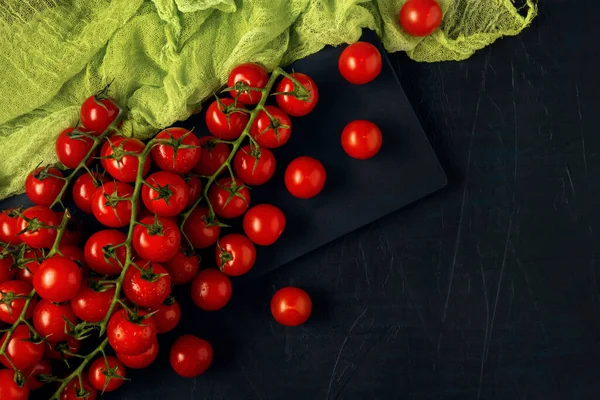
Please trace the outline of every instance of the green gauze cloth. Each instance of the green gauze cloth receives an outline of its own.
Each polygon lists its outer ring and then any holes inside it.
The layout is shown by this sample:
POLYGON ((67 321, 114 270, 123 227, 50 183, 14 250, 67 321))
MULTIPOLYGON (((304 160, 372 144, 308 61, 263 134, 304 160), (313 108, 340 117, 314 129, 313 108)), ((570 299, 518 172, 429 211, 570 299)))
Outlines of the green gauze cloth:
POLYGON ((530 23, 536 14, 534 0, 525 0, 520 10, 509 0, 440 0, 444 12, 443 27, 427 38, 410 37, 401 30, 398 21, 399 10, 406 0, 44 0, 3 0, 0 4, 0 85, 3 95, 0 101, 0 199, 22 192, 26 175, 40 162, 53 163, 57 161, 54 151, 55 139, 60 132, 77 121, 80 104, 87 97, 112 81, 110 95, 129 111, 123 126, 125 134, 144 138, 198 111, 201 103, 224 83, 230 70, 239 63, 255 60, 269 68, 287 64, 318 51, 325 46, 353 42, 359 39, 362 28, 374 29, 389 52, 406 51, 416 61, 462 60, 504 35, 516 35, 530 23))

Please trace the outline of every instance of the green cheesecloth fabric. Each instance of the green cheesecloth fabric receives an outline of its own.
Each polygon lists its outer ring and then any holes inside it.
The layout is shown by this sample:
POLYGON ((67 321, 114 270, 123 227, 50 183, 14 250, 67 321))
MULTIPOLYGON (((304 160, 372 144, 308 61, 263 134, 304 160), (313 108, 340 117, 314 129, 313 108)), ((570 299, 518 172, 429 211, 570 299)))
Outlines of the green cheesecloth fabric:
POLYGON ((465 59, 502 36, 519 34, 537 14, 534 0, 524 0, 519 10, 511 0, 440 0, 444 12, 443 27, 427 38, 410 37, 401 30, 398 21, 399 10, 406 0, 57 0, 3 0, 0 5, 0 117, 0 199, 22 192, 25 177, 39 162, 52 163, 57 161, 54 151, 55 139, 60 132, 77 121, 80 104, 88 96, 112 81, 109 94, 129 111, 122 128, 126 134, 144 138, 198 111, 202 101, 213 94, 225 81, 229 71, 237 64, 254 60, 269 68, 288 64, 327 46, 358 41, 363 27, 376 30, 388 52, 406 51, 413 60, 429 62, 465 59))

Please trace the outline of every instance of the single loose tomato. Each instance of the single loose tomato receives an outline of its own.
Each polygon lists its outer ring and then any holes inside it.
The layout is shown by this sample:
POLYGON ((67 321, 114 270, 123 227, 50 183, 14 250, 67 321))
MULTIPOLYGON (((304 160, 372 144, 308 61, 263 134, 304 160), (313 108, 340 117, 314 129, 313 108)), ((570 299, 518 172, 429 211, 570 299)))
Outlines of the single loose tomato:
POLYGON ((302 156, 293 160, 288 166, 285 172, 285 184, 287 189, 293 196, 304 199, 312 198, 321 192, 326 182, 326 171, 321 162, 311 157, 302 156))
POLYGON ((153 317, 156 323, 157 331, 159 333, 165 333, 175 329, 181 318, 181 310, 178 303, 174 297, 170 296, 162 304, 157 307, 148 308, 150 312, 154 312, 153 317))
POLYGON ((24 243, 33 248, 50 248, 54 243, 57 233, 56 227, 59 227, 61 221, 56 213, 47 207, 43 206, 34 206, 23 211, 22 215, 18 220, 17 226, 20 232, 19 237, 24 243))
POLYGON ((77 178, 73 185, 72 192, 73 199, 77 207, 84 212, 90 214, 92 213, 92 198, 98 188, 104 183, 108 182, 108 179, 105 175, 95 172, 91 175, 87 172, 77 178))
POLYGON ((15 372, 11 369, 0 369, 0 399, 7 400, 27 400, 29 396, 29 387, 24 381, 22 382, 15 378, 15 372))
POLYGON ((43 252, 39 249, 32 249, 30 250, 26 250, 23 256, 25 260, 32 260, 25 263, 18 269, 17 274, 17 279, 28 283, 33 286, 33 277, 39 268, 40 265, 43 258, 43 252))
MULTIPOLYGON (((139 159, 137 155, 141 154, 145 148, 145 144, 139 140, 134 138, 128 138, 120 136, 114 136, 107 139, 102 148, 100 153, 102 165, 109 174, 114 178, 122 182, 135 182, 139 167, 139 159)), ((147 157, 143 169, 143 176, 147 175, 151 165, 151 159, 147 157)))
POLYGON ((12 265, 15 264, 15 259, 11 254, 4 250, 0 246, 0 283, 13 279, 17 272, 18 267, 12 265))
POLYGON ((112 315, 107 326, 107 336, 110 346, 118 353, 129 355, 134 355, 139 354, 149 349, 156 338, 156 324, 151 316, 146 318, 141 311, 136 314, 131 314, 124 310, 120 310, 112 315))
POLYGON ((248 238, 258 245, 267 246, 272 244, 277 241, 285 229, 286 223, 286 219, 284 213, 276 206, 269 204, 261 204, 250 208, 243 218, 243 229, 248 238))
POLYGON ((81 285, 82 274, 79 266, 74 262, 65 257, 56 255, 43 261, 34 276, 33 283, 34 288, 39 296, 43 299, 53 302, 63 302, 72 299, 77 293, 81 285))
POLYGON ((188 201, 186 207, 187 208, 191 207, 201 196, 203 187, 201 179, 199 177, 192 175, 184 175, 184 179, 188 187, 189 192, 188 201))
POLYGON ((155 139, 164 140, 168 140, 168 143, 156 145, 151 152, 154 163, 162 170, 182 174, 191 171, 193 167, 197 164, 201 156, 200 142, 194 133, 184 128, 172 127, 159 132, 155 139))
POLYGON ((167 261, 176 255, 181 243, 181 234, 177 225, 172 219, 165 217, 145 217, 135 225, 132 240, 134 249, 141 258, 151 261, 158 262, 163 262, 167 261))
POLYGON ((373 44, 366 42, 355 42, 344 49, 340 55, 338 62, 338 67, 341 74, 348 82, 355 84, 365 84, 375 79, 379 74, 382 68, 382 59, 379 51, 373 44))
MULTIPOLYGON (((18 319, 24 308, 27 298, 32 290, 34 288, 28 283, 23 281, 13 280, 0 283, 0 320, 8 324, 14 324, 18 319)), ((31 302, 26 313, 26 318, 29 319, 32 315, 34 306, 36 302, 35 297, 31 302)))
POLYGON ((191 281, 196 275, 200 266, 200 257, 190 249, 186 248, 181 248, 174 257, 167 261, 164 265, 170 274, 172 283, 175 284, 183 284, 191 281))
POLYGON ((308 93, 295 87, 295 83, 290 79, 285 76, 279 83, 276 90, 279 93, 291 93, 289 94, 280 94, 276 95, 276 99, 277 103, 282 110, 289 115, 298 117, 309 114, 315 107, 319 98, 319 94, 317 86, 313 80, 307 75, 300 73, 289 74, 294 78, 305 88, 308 93))
POLYGON ((223 308, 230 300, 232 293, 232 287, 230 279, 226 274, 217 269, 211 268, 200 271, 194 279, 191 286, 191 297, 197 307, 207 311, 214 311, 223 308))
POLYGON ((92 270, 102 275, 116 275, 120 273, 126 260, 126 246, 113 247, 123 244, 127 238, 125 234, 116 230, 103 230, 95 233, 87 240, 84 249, 84 257, 87 264, 92 270))
POLYGON ((297 326, 306 322, 309 318, 312 311, 312 302, 310 296, 303 290, 292 286, 279 289, 273 297, 271 303, 271 312, 275 320, 279 323, 286 326, 297 326))
POLYGON ((77 318, 69 304, 58 304, 42 299, 35 307, 33 313, 33 325, 37 332, 48 341, 55 342, 67 341, 71 337, 68 333, 71 329, 71 325, 77 325, 77 318))
MULTIPOLYGON (((126 183, 116 181, 112 181, 104 184, 96 190, 92 198, 92 210, 93 214, 99 222, 106 226, 115 228, 129 225, 132 214, 132 205, 129 199, 133 194, 134 188, 130 185, 126 183)), ((135 212, 139 212, 139 205, 135 212)))
POLYGON ((246 145, 237 152, 234 158, 233 165, 235 174, 240 180, 249 185, 254 186, 262 185, 271 179, 276 169, 276 160, 272 152, 266 148, 255 148, 251 145, 246 145))
POLYGON ((242 111, 240 108, 241 105, 236 106, 233 99, 227 98, 215 100, 207 109, 205 119, 207 127, 210 133, 218 139, 227 140, 235 140, 240 136, 247 124, 249 119, 247 111, 242 111))
POLYGON ((212 205, 216 215, 223 218, 230 219, 236 218, 242 215, 247 209, 250 203, 250 194, 248 188, 238 179, 234 180, 228 177, 224 177, 217 181, 209 190, 208 195, 208 199, 212 205))
POLYGON ((65 183, 61 171, 53 167, 38 167, 27 176, 25 183, 25 192, 27 196, 34 204, 42 206, 50 206, 58 197, 65 183))
POLYGON ((46 357, 55 360, 65 360, 73 357, 73 354, 77 354, 81 348, 81 342, 73 337, 69 337, 67 341, 59 342, 46 342, 45 353, 46 357))
POLYGON ((171 293, 171 279, 167 270, 161 265, 157 263, 152 263, 142 260, 131 266, 130 266, 126 274, 123 289, 124 293, 128 300, 141 307, 157 307, 161 305, 171 293))
POLYGON ((441 7, 437 0, 408 0, 401 9, 399 17, 400 24, 403 30, 410 35, 422 37, 430 35, 441 25, 443 14, 441 7))
POLYGON ((214 217, 210 217, 209 209, 206 207, 197 207, 190 214, 183 227, 183 232, 194 248, 206 248, 211 246, 216 243, 219 237, 221 229, 218 220, 214 217))
POLYGON ((158 215, 170 217, 175 216, 182 212, 187 207, 189 196, 189 189, 184 179, 178 175, 171 172, 163 171, 159 171, 150 175, 147 179, 141 190, 141 194, 144 204, 149 211, 158 215))
POLYGON ((119 113, 119 108, 113 100, 107 97, 104 91, 98 94, 88 97, 83 103, 80 112, 80 120, 83 126, 88 130, 98 135, 102 134, 116 119, 119 113))
POLYGON ((225 163, 231 152, 231 151, 228 145, 224 143, 218 143, 210 136, 200 137, 201 153, 200 161, 195 166, 194 171, 198 174, 204 176, 211 176, 216 173, 219 168, 225 163))
POLYGON ((159 345, 158 341, 155 336, 152 342, 151 346, 145 351, 139 354, 133 355, 128 355, 116 352, 117 357, 126 367, 134 369, 142 369, 147 367, 153 363, 156 359, 159 351, 159 345))
POLYGON ((18 216, 15 209, 8 209, 0 212, 0 242, 9 243, 15 245, 21 244, 21 239, 17 236, 20 230, 18 227, 18 216))
POLYGON ((292 125, 290 118, 278 107, 267 105, 264 110, 259 111, 251 127, 250 132, 251 136, 255 139, 262 148, 274 149, 283 146, 289 139, 291 135, 292 125))
POLYGON ((80 289, 74 298, 70 302, 70 306, 76 316, 83 321, 90 323, 94 323, 102 321, 106 316, 108 312, 115 295, 115 286, 100 283, 96 280, 91 279, 82 285, 80 289))
MULTIPOLYGON (((82 134, 83 132, 79 130, 75 131, 72 127, 65 130, 58 136, 55 147, 56 153, 59 160, 66 168, 74 169, 84 160, 94 145, 94 141, 90 138, 82 134)), ((95 149, 90 155, 86 162, 87 166, 91 163, 97 152, 95 149)))
POLYGON ((90 383, 85 373, 82 377, 83 386, 78 378, 75 378, 69 382, 61 394, 60 400, 95 400, 97 397, 97 391, 90 383))
MULTIPOLYGON (((31 390, 36 390, 44 386, 45 383, 37 379, 39 375, 52 375, 52 366, 49 360, 43 359, 23 372, 23 376, 26 381, 27 387, 31 390)), ((0 398, 4 398, 1 395, 0 393, 0 398)))
POLYGON ((261 89, 265 87, 269 79, 267 71, 260 65, 256 63, 245 63, 234 68, 229 75, 227 83, 228 87, 236 89, 230 91, 231 96, 244 104, 258 104, 262 96, 262 92, 255 90, 248 90, 248 88, 256 88, 261 89))
POLYGON ((124 382, 127 375, 125 366, 114 356, 107 356, 103 357, 99 357, 91 363, 88 373, 88 378, 91 385, 96 390, 104 392, 111 392, 119 388, 124 382))
POLYGON ((382 145, 382 135, 380 130, 376 124, 366 120, 355 120, 346 125, 342 133, 341 139, 341 143, 344 150, 348 155, 354 158, 363 160, 371 158, 378 153, 382 145))
MULTIPOLYGON (((21 371, 32 367, 42 359, 44 354, 44 345, 39 338, 32 337, 29 329, 25 324, 20 324, 15 329, 6 347, 5 355, 0 356, 0 363, 11 369, 13 364, 16 369, 21 371), (9 358, 12 363, 9 362, 9 358)), ((6 332, 0 341, 1 347, 7 339, 8 332, 6 332)))
POLYGON ((229 234, 217 240, 216 255, 216 261, 221 271, 230 276, 239 276, 248 272, 254 265, 256 258, 256 250, 254 244, 246 236, 239 234, 229 234))
POLYGON ((170 356, 170 362, 174 371, 181 376, 191 378, 199 375, 205 372, 209 367, 213 358, 213 349, 209 342, 192 335, 183 335, 177 339, 171 347, 170 356))

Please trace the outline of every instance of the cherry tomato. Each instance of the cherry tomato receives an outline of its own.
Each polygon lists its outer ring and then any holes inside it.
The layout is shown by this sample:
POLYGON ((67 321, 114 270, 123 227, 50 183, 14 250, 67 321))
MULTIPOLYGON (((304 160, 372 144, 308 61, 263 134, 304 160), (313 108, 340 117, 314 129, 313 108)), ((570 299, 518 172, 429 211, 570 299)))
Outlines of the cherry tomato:
POLYGON ((141 194, 144 204, 148 210, 161 216, 175 216, 182 212, 187 206, 189 197, 189 189, 183 178, 171 172, 163 171, 158 171, 149 176, 146 181, 141 190, 141 194))
MULTIPOLYGON (((8 368, 12 368, 11 364, 8 359, 9 359, 16 368, 21 371, 34 366, 36 364, 41 360, 44 354, 44 343, 35 343, 32 339, 29 328, 25 324, 20 324, 15 328, 6 348, 5 355, 0 356, 0 363, 1 363, 8 368)), ((0 346, 2 346, 6 340, 8 332, 1 337, 0 346)))
POLYGON ((18 269, 17 274, 17 279, 28 283, 33 286, 33 276, 39 268, 43 254, 40 249, 32 249, 30 250, 26 250, 23 256, 24 259, 31 260, 22 265, 22 267, 18 269))
POLYGON ((349 82, 353 84, 365 84, 375 79, 379 74, 382 68, 382 59, 379 51, 373 44, 366 42, 357 42, 350 45, 343 50, 338 60, 338 68, 342 76, 349 82))
MULTIPOLYGON (((67 223, 66 228, 61 239, 61 245, 78 246, 81 241, 83 233, 83 225, 80 220, 76 220, 72 218, 67 223)), ((60 220, 62 220, 65 212, 56 212, 60 220)))
POLYGON ((25 192, 27 196, 34 204, 42 206, 50 206, 56 199, 59 195, 65 183, 61 171, 53 167, 38 167, 27 176, 25 183, 25 192))
POLYGON ((211 246, 216 243, 220 235, 220 228, 218 220, 209 217, 209 209, 206 207, 197 207, 190 214, 183 227, 183 232, 194 248, 206 248, 211 246))
POLYGON ((199 139, 201 147, 201 154, 200 161, 196 164, 194 171, 198 174, 204 176, 210 176, 216 173, 219 168, 223 165, 229 156, 231 151, 227 144, 223 143, 218 143, 214 141, 214 138, 206 136, 199 139))
POLYGON ((170 355, 170 362, 173 369, 176 373, 183 377, 191 378, 203 374, 209 367, 213 358, 213 349, 209 342, 192 335, 184 335, 176 339, 171 348, 170 355))
POLYGON ((380 130, 376 124, 366 120, 355 120, 346 125, 342 133, 341 139, 341 143, 344 150, 348 155, 354 158, 363 160, 371 158, 378 153, 382 145, 382 135, 380 130))
POLYGON ((77 340, 73 337, 69 337, 66 341, 60 342, 46 342, 45 353, 46 357, 55 360, 63 360, 68 359, 73 357, 72 353, 77 355, 81 347, 81 341, 77 340))
POLYGON ((67 332, 70 332, 71 326, 67 321, 73 325, 77 325, 77 318, 69 304, 58 304, 52 303, 46 300, 41 300, 35 307, 33 313, 33 323, 34 327, 39 334, 47 340, 51 342, 59 342, 68 340, 70 336, 67 332))
POLYGON ((267 105, 265 107, 266 111, 260 110, 251 127, 250 132, 251 136, 256 140, 261 147, 271 149, 283 146, 289 139, 291 135, 292 125, 290 118, 278 107, 267 105), (269 117, 273 117, 273 120, 269 117))
POLYGON ((119 388, 123 384, 127 374, 125 366, 114 356, 108 356, 104 357, 99 357, 91 363, 88 373, 88 378, 91 385, 96 390, 104 392, 111 392, 119 388))
POLYGON ((167 261, 176 255, 181 243, 181 234, 177 225, 173 220, 165 217, 145 217, 134 227, 133 236, 133 247, 139 256, 150 261, 161 262, 167 261))
POLYGON ((442 10, 437 0, 408 0, 401 9, 399 17, 400 24, 403 30, 410 35, 422 37, 427 36, 434 32, 441 24, 443 16, 442 10))
POLYGON ((205 118, 208 130, 214 136, 219 139, 226 140, 235 140, 239 137, 248 123, 249 117, 247 112, 237 110, 238 106, 234 105, 234 99, 224 98, 216 100, 208 107, 205 118))
POLYGON ((249 185, 254 186, 261 185, 269 181, 275 172, 276 166, 276 161, 272 152, 266 148, 254 148, 250 145, 246 145, 239 150, 236 154, 233 161, 233 166, 235 174, 240 180, 249 185))
MULTIPOLYGON (((134 138, 127 138, 120 136, 114 136, 107 139, 102 148, 100 153, 101 159, 101 163, 105 170, 114 178, 122 182, 135 182, 137 176, 139 164, 139 160, 136 155, 128 154, 122 154, 125 152, 130 153, 141 154, 144 150, 145 144, 139 140, 134 138)), ((143 176, 147 175, 151 165, 151 159, 147 158, 144 165, 143 176)))
MULTIPOLYGON (((15 280, 10 280, 0 284, 0 320, 8 324, 14 324, 18 319, 24 308, 27 298, 33 287, 29 284, 27 282, 15 280)), ((34 297, 28 308, 26 315, 27 319, 31 317, 36 301, 34 297)))
POLYGON ((7 400, 27 400, 29 396, 29 389, 28 385, 23 382, 19 383, 15 382, 15 372, 11 369, 0 369, 0 399, 7 400))
POLYGON ((77 293, 81 285, 81 281, 82 277, 80 268, 77 264, 68 258, 56 255, 42 262, 39 269, 34 276, 33 285, 38 295, 43 299, 54 302, 63 302, 72 299, 77 293))
POLYGON ((107 314, 115 294, 115 287, 98 283, 98 280, 89 280, 89 282, 81 285, 80 289, 74 298, 70 302, 70 306, 76 316, 83 321, 90 323, 94 323, 102 321, 107 314))
MULTIPOLYGON (((36 390, 44 386, 46 384, 37 379, 38 375, 52 375, 52 366, 49 360, 43 359, 23 372, 23 376, 26 381, 26 384, 29 390, 36 390)), ((0 398, 4 398, 1 395, 0 393, 0 398)))
POLYGON ((320 193, 324 186, 326 181, 326 171, 321 162, 313 158, 305 156, 301 156, 293 160, 286 169, 284 178, 286 187, 291 194, 297 198, 306 199, 311 198, 320 193))
MULTIPOLYGON (((92 198, 92 211, 97 220, 104 225, 111 227, 123 227, 129 225, 132 214, 132 204, 127 198, 133 195, 134 188, 130 184, 116 181, 111 182, 107 182, 97 189, 92 198)), ((139 210, 139 204, 136 210, 136 214, 139 210)))
POLYGON ((50 226, 54 227, 58 227, 61 221, 56 213, 47 207, 43 206, 34 206, 23 211, 23 217, 19 217, 17 227, 20 233, 18 236, 27 245, 34 248, 50 248, 54 243, 57 233, 56 228, 49 228, 50 226))
POLYGON ((271 245, 277 241, 285 229, 286 223, 286 218, 282 211, 276 206, 268 204, 261 204, 250 208, 243 218, 243 229, 248 238, 258 245, 266 246, 271 245))
MULTIPOLYGON (((256 63, 245 63, 234 68, 231 72, 228 78, 228 87, 239 88, 240 84, 237 82, 240 82, 252 88, 264 88, 268 82, 269 78, 267 71, 260 65, 256 63)), ((248 90, 244 91, 232 90, 230 93, 232 97, 237 99, 240 103, 247 104, 258 104, 262 96, 261 92, 254 90, 248 90)))
POLYGON ((223 308, 230 300, 232 293, 232 287, 230 279, 226 274, 217 269, 210 268, 200 271, 194 279, 191 286, 191 295, 195 305, 201 309, 208 311, 214 311, 223 308))
POLYGON ((13 279, 17 272, 19 268, 15 267, 13 269, 13 265, 15 262, 14 258, 10 253, 5 253, 0 246, 0 283, 13 279))
POLYGON ((159 350, 159 345, 158 341, 155 336, 152 342, 151 346, 145 351, 139 354, 135 355, 127 355, 119 353, 115 353, 117 357, 126 367, 134 369, 142 369, 147 367, 153 363, 157 357, 159 350))
POLYGON ((239 234, 230 234, 221 238, 217 241, 216 254, 216 261, 221 271, 230 276, 239 276, 248 272, 254 265, 256 258, 256 250, 254 244, 246 236, 239 234))
POLYGON ((303 290, 292 286, 279 289, 274 295, 271 302, 271 312, 275 320, 282 325, 289 326, 297 326, 306 322, 310 316, 312 309, 312 302, 310 296, 303 290))
POLYGON ((152 307, 148 310, 151 312, 157 312, 153 316, 156 323, 157 331, 159 333, 165 333, 175 329, 181 318, 181 310, 178 303, 174 297, 168 297, 163 303, 157 307, 152 307))
POLYGON ((83 126, 88 130, 98 135, 102 134, 118 116, 119 112, 119 108, 114 101, 108 98, 104 95, 95 95, 87 98, 83 103, 80 112, 80 120, 83 126))
POLYGON ((191 207, 198 199, 201 196, 203 187, 201 179, 199 177, 191 175, 185 175, 184 179, 188 187, 189 191, 188 201, 186 207, 187 208, 191 207))
POLYGON ((82 377, 83 386, 80 382, 78 378, 75 378, 69 382, 61 394, 60 400, 95 400, 97 396, 97 391, 90 383, 85 373, 82 377), (85 395, 82 393, 87 393, 85 395))
POLYGON ((167 271, 161 264, 143 261, 137 261, 137 265, 132 265, 127 271, 123 287, 124 293, 128 300, 141 307, 157 307, 161 305, 171 293, 171 278, 167 271))
POLYGON ((156 338, 156 325, 152 317, 144 319, 140 311, 137 316, 129 314, 126 310, 120 310, 112 315, 107 326, 107 336, 110 346, 118 353, 129 355, 134 355, 139 354, 149 349, 156 338))
POLYGON ((62 244, 59 246, 59 250, 63 255, 64 257, 76 263, 81 267, 84 265, 84 255, 82 249, 76 246, 70 245, 66 245, 62 244))
POLYGON ((109 181, 107 177, 102 174, 95 172, 93 176, 86 172, 75 180, 72 190, 73 199, 77 207, 84 212, 90 214, 92 213, 92 198, 97 189, 104 183, 109 181))
POLYGON ((223 218, 230 219, 236 218, 242 215, 247 209, 250 203, 250 193, 247 187, 238 179, 234 180, 228 177, 219 179, 215 184, 210 187, 208 194, 208 198, 212 205, 216 215, 223 218))
MULTIPOLYGON (((55 147, 56 153, 59 160, 66 168, 75 169, 85 158, 94 145, 94 141, 90 138, 83 135, 79 132, 73 133, 74 129, 72 127, 65 130, 58 136, 55 147)), ((97 152, 95 149, 85 164, 90 165, 97 152)))
POLYGON ((201 156, 200 142, 194 133, 184 128, 173 127, 165 129, 158 134, 154 139, 169 140, 169 144, 160 144, 154 147, 151 152, 153 160, 158 167, 163 170, 181 174, 191 171, 193 167, 197 164, 201 156), (182 146, 196 146, 196 148, 187 148, 182 146))
POLYGON ((111 247, 122 244, 126 241, 126 235, 120 231, 114 230, 103 230, 95 233, 87 240, 84 249, 84 256, 86 264, 94 271, 101 275, 116 275, 120 273, 126 260, 126 246, 121 246, 111 250, 111 247))
MULTIPOLYGON (((289 115, 298 117, 309 114, 315 107, 319 98, 319 94, 317 86, 313 80, 307 75, 300 73, 289 74, 296 79, 308 92, 307 98, 297 98, 293 95, 276 95, 276 99, 277 103, 282 110, 289 115)), ((286 77, 279 82, 276 90, 278 93, 287 92, 295 92, 299 95, 302 95, 297 90, 295 91, 295 83, 290 79, 286 77)))
POLYGON ((198 255, 188 249, 181 248, 174 257, 167 261, 164 265, 170 274, 172 283, 175 284, 183 284, 191 281, 197 274, 200 264, 200 259, 198 255))
POLYGON ((21 239, 17 236, 20 230, 18 227, 18 215, 13 214, 14 209, 8 209, 0 212, 0 242, 9 243, 15 245, 21 244, 21 239))

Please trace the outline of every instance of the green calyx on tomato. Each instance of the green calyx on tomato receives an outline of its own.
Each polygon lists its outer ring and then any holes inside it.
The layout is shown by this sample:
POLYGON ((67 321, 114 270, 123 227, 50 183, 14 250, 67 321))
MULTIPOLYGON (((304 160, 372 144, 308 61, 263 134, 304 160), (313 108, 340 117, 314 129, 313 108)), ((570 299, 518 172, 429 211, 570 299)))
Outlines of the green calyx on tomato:
POLYGON ((140 277, 144 280, 152 283, 157 281, 161 278, 170 275, 167 273, 161 273, 157 274, 153 272, 153 264, 149 261, 144 267, 140 267, 134 264, 135 268, 139 270, 140 272, 140 277))

